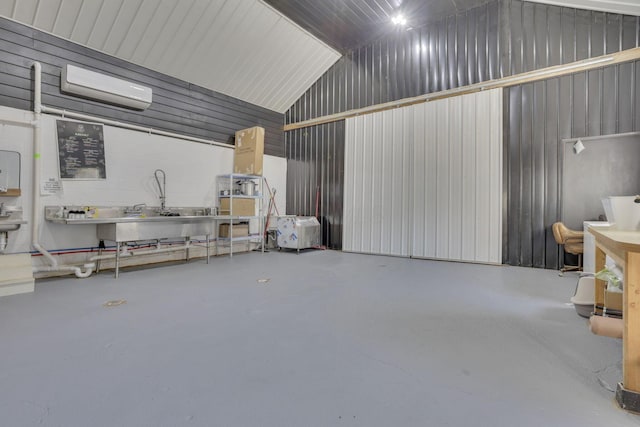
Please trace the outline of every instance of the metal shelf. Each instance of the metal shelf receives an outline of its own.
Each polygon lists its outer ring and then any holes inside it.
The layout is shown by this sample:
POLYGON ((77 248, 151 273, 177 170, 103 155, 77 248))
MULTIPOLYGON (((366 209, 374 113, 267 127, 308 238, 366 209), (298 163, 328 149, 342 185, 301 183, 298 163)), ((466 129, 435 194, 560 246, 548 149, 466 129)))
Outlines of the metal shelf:
POLYGON ((236 174, 224 174, 222 175, 218 175, 218 178, 225 178, 230 179, 228 178, 247 179, 258 179, 262 180, 264 178, 261 176, 256 175, 236 174))
POLYGON ((251 243, 258 243, 264 253, 264 226, 265 222, 264 207, 264 178, 261 176, 241 174, 224 174, 217 176, 216 183, 216 192, 218 199, 220 209, 222 200, 226 200, 229 206, 223 211, 229 215, 217 215, 215 221, 217 242, 223 242, 229 246, 229 255, 233 257, 233 242, 247 242, 247 250, 251 250, 251 243), (250 228, 252 220, 258 220, 259 233, 255 233, 247 236, 233 236, 233 226, 243 222, 249 222, 250 228), (244 200, 246 211, 247 200, 252 201, 256 215, 234 215, 234 199, 244 200), (238 190, 238 186, 236 181, 253 181, 257 184, 253 190, 254 194, 249 195, 245 194, 233 194, 234 190, 238 190), (228 223, 231 237, 219 237, 220 224, 228 223))

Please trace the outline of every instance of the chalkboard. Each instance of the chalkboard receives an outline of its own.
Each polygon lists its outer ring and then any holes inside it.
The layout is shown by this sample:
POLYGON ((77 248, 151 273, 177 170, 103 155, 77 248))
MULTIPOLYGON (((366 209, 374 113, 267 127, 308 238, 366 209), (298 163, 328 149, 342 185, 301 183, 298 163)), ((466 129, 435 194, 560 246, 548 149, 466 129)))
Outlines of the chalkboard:
POLYGON ((57 120, 58 147, 60 179, 106 179, 106 168, 105 159, 103 126, 99 124, 86 123, 73 121, 57 120))

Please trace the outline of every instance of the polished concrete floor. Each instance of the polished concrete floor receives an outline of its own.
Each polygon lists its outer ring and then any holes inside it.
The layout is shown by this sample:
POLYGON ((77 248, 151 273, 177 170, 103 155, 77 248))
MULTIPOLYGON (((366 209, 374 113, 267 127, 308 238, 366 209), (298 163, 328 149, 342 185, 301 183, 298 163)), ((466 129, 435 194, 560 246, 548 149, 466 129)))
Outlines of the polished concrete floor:
POLYGON ((557 272, 522 268, 475 265, 348 254, 332 251, 310 251, 302 253, 253 253, 214 259, 208 266, 202 261, 121 272, 119 281, 106 272, 87 279, 55 279, 37 282, 36 293, 0 298, 0 426, 542 426, 640 426, 640 417, 617 408, 612 390, 621 378, 621 341, 591 335, 586 324, 567 303, 575 288, 576 276, 558 277, 557 272), (107 307, 106 301, 127 300, 121 305, 107 307))

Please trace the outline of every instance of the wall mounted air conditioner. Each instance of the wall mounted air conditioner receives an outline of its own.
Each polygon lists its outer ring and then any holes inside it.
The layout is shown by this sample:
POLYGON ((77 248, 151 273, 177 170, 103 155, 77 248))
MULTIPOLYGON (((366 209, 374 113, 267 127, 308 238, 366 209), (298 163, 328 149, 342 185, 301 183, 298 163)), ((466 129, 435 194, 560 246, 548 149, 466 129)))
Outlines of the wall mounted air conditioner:
POLYGON ((67 64, 62 70, 61 79, 61 91, 65 93, 72 94, 113 104, 143 110, 147 108, 152 102, 152 89, 141 85, 116 78, 95 72, 83 69, 79 67, 67 64))

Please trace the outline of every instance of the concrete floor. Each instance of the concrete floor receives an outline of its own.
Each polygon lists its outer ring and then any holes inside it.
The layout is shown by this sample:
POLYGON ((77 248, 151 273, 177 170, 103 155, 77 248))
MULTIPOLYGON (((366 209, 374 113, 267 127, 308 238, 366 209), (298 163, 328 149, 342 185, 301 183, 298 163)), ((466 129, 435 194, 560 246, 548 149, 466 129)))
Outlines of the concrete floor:
POLYGON ((317 426, 640 426, 640 417, 617 408, 612 390, 620 379, 621 341, 591 335, 584 320, 567 303, 575 288, 576 276, 558 277, 557 272, 522 268, 487 266, 347 254, 333 251, 311 251, 303 253, 252 253, 184 264, 123 271, 118 281, 106 272, 87 279, 57 279, 37 282, 36 293, 0 298, 0 425, 5 426, 317 426), (125 299, 127 303, 105 308, 105 301, 125 299))

